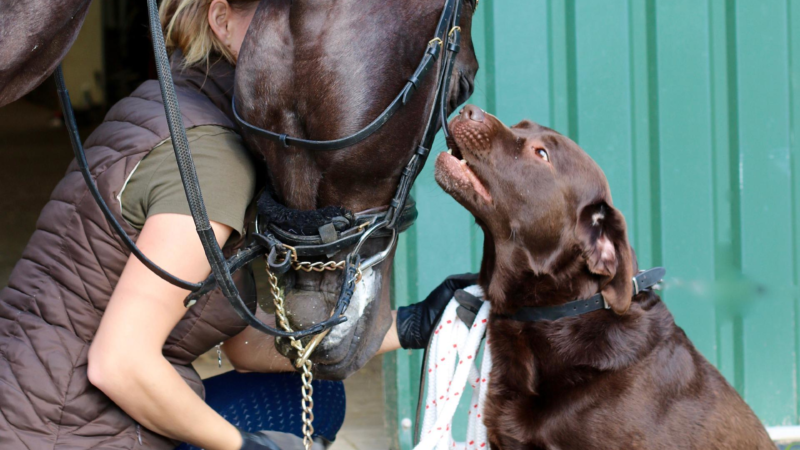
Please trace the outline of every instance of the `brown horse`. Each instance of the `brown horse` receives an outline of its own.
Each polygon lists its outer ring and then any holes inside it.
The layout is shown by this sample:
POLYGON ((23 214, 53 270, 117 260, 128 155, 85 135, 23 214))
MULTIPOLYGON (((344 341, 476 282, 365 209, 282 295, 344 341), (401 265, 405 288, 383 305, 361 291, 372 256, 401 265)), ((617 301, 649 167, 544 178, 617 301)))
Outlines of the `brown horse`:
POLYGON ((29 92, 50 75, 63 58, 73 43, 86 16, 91 0, 32 0, 23 2, 15 1, 0 1, 0 107, 12 102, 29 92))
MULTIPOLYGON (((435 0, 271 0, 260 5, 246 37, 237 68, 236 90, 237 108, 244 119, 260 127, 306 139, 331 140, 354 133, 372 121, 390 103, 411 76, 434 33, 445 2, 435 0)), ((428 77, 413 100, 396 114, 379 132, 355 146, 334 153, 284 147, 254 134, 244 133, 249 146, 264 156, 273 190, 284 204, 297 210, 312 210, 333 205, 357 212, 387 205, 395 192, 401 172, 420 142, 434 98, 436 75, 428 77)), ((391 324, 389 297, 391 257, 371 271, 366 271, 347 312, 348 321, 334 329, 313 356, 318 374, 330 378, 342 378, 361 368, 375 353, 391 324)), ((293 288, 287 292, 286 304, 294 330, 327 319, 339 294, 342 273, 327 272, 323 274, 298 273, 293 288)), ((451 83, 448 105, 450 112, 466 101, 473 91, 473 80, 478 68, 470 35, 475 0, 463 0, 462 41, 451 83)), ((369 241, 361 252, 367 256, 385 248, 388 238, 369 241)), ((290 352, 288 346, 278 345, 283 353, 290 352)), ((344 251, 331 258, 342 261, 344 251)))

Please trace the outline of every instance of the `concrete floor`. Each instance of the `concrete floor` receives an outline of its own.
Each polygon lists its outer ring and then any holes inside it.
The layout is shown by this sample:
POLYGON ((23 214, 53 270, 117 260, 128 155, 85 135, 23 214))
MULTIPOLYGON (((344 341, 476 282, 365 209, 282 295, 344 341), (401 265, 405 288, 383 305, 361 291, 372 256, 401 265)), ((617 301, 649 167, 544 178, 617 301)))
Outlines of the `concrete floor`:
MULTIPOLYGON (((0 109, 0 198, 0 286, 5 286, 9 275, 32 233, 41 209, 48 199, 52 190, 63 175, 72 158, 72 154, 66 130, 62 127, 52 127, 53 112, 21 101, 0 109)), ((345 422, 331 450, 372 450, 390 449, 390 439, 384 425, 383 386, 381 358, 376 358, 364 368, 345 382, 348 406, 345 422)), ((216 353, 212 351, 197 362, 196 367, 203 376, 207 377, 231 369, 227 364, 221 369, 217 367, 216 353)), ((91 130, 81 130, 84 139, 91 130)))

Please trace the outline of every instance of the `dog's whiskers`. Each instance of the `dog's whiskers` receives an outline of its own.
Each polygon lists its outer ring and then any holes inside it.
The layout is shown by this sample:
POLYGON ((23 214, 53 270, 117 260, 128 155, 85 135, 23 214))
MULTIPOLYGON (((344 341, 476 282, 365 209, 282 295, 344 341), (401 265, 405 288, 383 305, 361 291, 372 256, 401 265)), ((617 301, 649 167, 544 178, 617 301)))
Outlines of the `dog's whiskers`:
POLYGON ((510 231, 510 237, 509 235, 508 241, 515 243, 519 242, 517 240, 518 231, 516 227, 512 227, 510 231))

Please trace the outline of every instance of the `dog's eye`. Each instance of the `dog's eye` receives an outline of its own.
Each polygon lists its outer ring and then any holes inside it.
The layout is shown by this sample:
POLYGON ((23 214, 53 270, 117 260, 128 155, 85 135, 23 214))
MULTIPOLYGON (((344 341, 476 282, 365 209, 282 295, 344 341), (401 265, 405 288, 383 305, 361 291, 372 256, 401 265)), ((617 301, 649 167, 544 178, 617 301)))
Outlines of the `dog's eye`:
POLYGON ((536 154, 545 161, 550 162, 550 160, 548 152, 544 149, 536 149, 536 154))

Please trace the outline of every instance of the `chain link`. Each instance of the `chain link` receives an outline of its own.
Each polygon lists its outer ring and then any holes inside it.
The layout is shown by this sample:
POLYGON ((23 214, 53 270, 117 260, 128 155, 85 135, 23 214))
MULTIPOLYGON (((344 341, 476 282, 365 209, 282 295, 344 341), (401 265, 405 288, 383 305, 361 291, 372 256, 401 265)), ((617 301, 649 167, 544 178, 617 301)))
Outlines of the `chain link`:
MULTIPOLYGON (((344 270, 346 266, 346 261, 341 261, 315 262, 299 261, 296 249, 293 246, 283 245, 288 249, 287 256, 291 258, 292 269, 299 271, 303 271, 309 273, 313 272, 320 273, 327 271, 331 271, 344 270)), ((362 278, 362 273, 359 267, 357 274, 356 283, 360 282, 362 278)), ((369 222, 361 225, 369 225, 369 222)))
POLYGON ((311 371, 312 363, 310 360, 306 360, 301 377, 303 385, 301 389, 302 398, 302 402, 303 440, 305 450, 311 450, 313 443, 313 439, 314 429, 313 425, 314 417, 313 409, 314 405, 313 398, 313 388, 312 383, 313 379, 313 375, 311 371))
POLYGON ((307 272, 316 272, 320 273, 326 271, 332 271, 343 270, 345 266, 345 261, 341 261, 337 262, 332 261, 323 263, 324 262, 313 262, 315 263, 292 261, 292 268, 295 270, 299 270, 307 272))
POLYGON ((287 257, 291 257, 291 262, 293 270, 300 270, 306 272, 318 272, 343 270, 345 266, 345 261, 341 261, 337 262, 333 261, 325 262, 314 262, 314 263, 303 261, 299 261, 297 251, 294 247, 286 245, 283 246, 287 249, 287 257))

